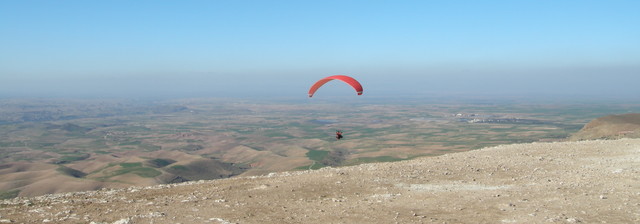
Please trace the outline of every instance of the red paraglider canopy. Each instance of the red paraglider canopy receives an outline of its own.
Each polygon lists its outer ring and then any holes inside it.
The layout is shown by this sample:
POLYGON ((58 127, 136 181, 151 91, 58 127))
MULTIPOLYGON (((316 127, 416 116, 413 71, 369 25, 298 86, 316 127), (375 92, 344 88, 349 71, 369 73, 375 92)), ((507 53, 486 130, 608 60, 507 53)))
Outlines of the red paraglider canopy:
POLYGON ((326 83, 333 80, 339 80, 344 82, 348 84, 353 87, 356 91, 358 95, 362 95, 363 91, 363 87, 362 86, 358 81, 351 77, 343 75, 333 75, 335 76, 330 76, 322 79, 318 81, 310 88, 308 93, 311 98, 315 92, 322 86, 326 83))

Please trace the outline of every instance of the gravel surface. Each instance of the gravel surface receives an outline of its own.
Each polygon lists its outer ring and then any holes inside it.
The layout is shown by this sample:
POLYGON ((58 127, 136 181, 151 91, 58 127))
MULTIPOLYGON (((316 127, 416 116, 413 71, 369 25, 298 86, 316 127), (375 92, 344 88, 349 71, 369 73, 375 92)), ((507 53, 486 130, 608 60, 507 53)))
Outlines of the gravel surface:
POLYGON ((145 187, 136 187, 49 195, 0 201, 0 223, 640 223, 640 139, 622 139, 573 142, 537 143, 499 146, 472 151, 391 163, 381 163, 308 171, 273 173, 268 175, 145 187))

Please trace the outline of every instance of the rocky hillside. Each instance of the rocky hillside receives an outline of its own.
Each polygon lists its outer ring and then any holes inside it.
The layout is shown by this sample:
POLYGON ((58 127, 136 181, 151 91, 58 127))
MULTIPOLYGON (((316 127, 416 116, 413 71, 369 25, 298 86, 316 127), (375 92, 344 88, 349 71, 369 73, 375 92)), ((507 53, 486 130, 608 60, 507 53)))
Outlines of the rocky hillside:
POLYGON ((572 142, 537 143, 499 146, 472 151, 391 163, 380 163, 309 171, 274 173, 262 176, 244 177, 166 185, 47 195, 33 198, 17 198, 0 202, 0 222, 19 223, 640 223, 640 139, 621 139, 572 142))
POLYGON ((611 115, 595 119, 587 124, 576 134, 572 135, 571 140, 576 140, 608 139, 631 138, 640 138, 640 113, 630 113, 632 114, 611 115))

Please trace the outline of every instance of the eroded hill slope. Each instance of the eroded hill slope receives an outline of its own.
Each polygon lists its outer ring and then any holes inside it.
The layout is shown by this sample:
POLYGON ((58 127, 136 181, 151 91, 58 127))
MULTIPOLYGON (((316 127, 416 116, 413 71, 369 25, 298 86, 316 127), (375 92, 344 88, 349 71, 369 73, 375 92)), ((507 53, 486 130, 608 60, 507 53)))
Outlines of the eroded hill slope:
POLYGON ((339 223, 579 223, 640 223, 640 139, 621 139, 572 142, 538 143, 499 146, 472 151, 391 163, 381 163, 307 171, 276 173, 263 176, 243 177, 157 186, 48 195, 34 198, 18 198, 0 202, 0 221, 22 223, 74 223, 339 223))

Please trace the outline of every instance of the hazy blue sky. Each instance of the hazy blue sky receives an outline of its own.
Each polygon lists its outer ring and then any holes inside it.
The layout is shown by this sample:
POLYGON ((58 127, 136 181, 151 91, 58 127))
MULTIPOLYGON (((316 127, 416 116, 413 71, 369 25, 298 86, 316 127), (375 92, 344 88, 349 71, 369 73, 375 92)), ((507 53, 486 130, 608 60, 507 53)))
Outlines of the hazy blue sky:
MULTIPOLYGON (((473 94, 539 95, 551 96, 598 95, 640 97, 640 1, 599 0, 473 1, 358 1, 350 0, 328 1, 231 0, 226 1, 50 1, 0 1, 0 97, 27 96, 190 96, 298 96, 305 99, 307 89, 315 81, 326 76, 340 74, 350 75, 362 81, 366 96, 473 94)), ((347 85, 336 83, 318 91, 315 97, 329 96, 347 89, 347 85)), ((344 94, 355 97, 355 93, 349 89, 344 94)))

